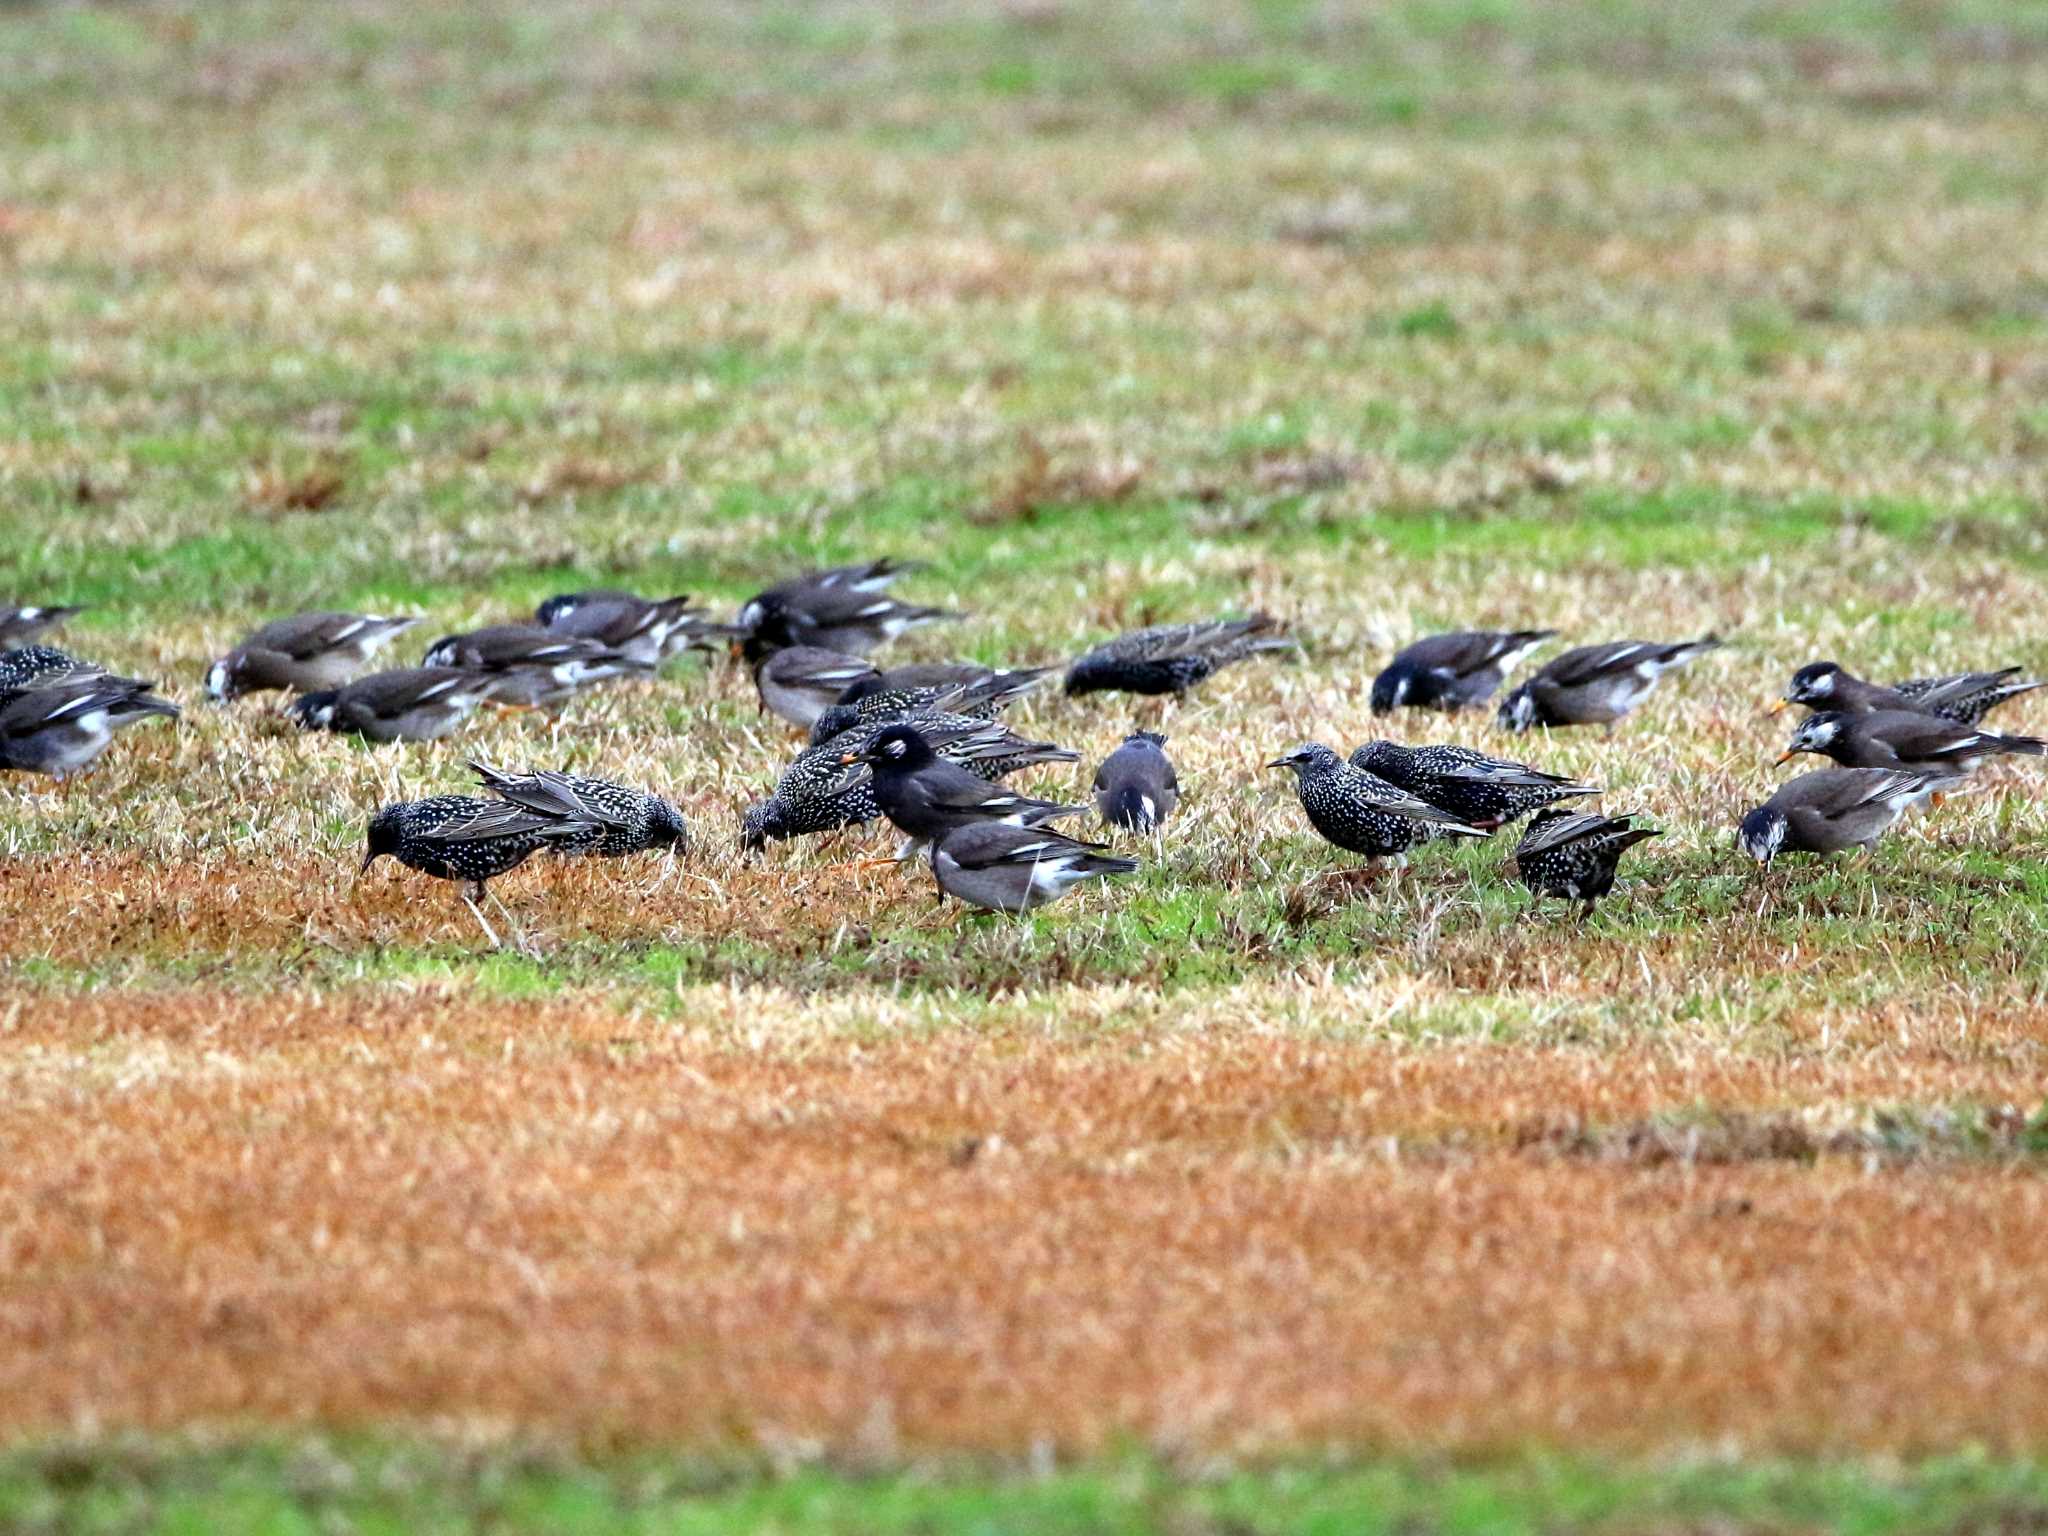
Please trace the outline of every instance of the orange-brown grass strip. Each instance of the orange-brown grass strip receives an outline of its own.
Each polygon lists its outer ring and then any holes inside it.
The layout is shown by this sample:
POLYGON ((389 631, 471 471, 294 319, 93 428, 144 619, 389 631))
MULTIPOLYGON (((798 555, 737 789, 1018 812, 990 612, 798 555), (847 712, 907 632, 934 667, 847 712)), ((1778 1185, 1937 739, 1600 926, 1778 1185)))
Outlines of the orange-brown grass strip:
POLYGON ((1544 1125, 1633 1123, 1703 1104, 1769 1110, 1825 1127, 1871 1098, 2009 1094, 1990 1067, 1955 1062, 1903 1083, 1875 1063, 1294 1039, 1227 1025, 1084 1039, 1002 1024, 882 1040, 746 1026, 747 992, 706 988, 689 1023, 641 1020, 578 1002, 487 1007, 441 996, 48 998, 10 1016, 0 1162, 0 1424, 9 1432, 76 1427, 401 1422, 531 1428, 595 1446, 649 1439, 842 1450, 1100 1448, 1127 1434, 1162 1448, 1276 1448, 1331 1443, 1486 1448, 1542 1437, 1624 1452, 1711 1441, 1756 1449, 1909 1451, 1971 1440, 2019 1451, 2048 1434, 2048 1297, 2037 1282, 2048 1182, 2027 1160, 1884 1161, 1758 1144, 1721 1162, 1554 1155, 1544 1125))

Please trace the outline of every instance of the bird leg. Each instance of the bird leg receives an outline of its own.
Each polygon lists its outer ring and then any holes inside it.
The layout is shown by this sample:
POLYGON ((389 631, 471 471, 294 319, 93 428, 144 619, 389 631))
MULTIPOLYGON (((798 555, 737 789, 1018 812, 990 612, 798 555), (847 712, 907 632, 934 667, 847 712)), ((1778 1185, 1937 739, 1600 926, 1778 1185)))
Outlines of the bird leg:
POLYGON ((1590 920, 1595 910, 1596 903, 1593 899, 1588 899, 1582 904, 1579 917, 1579 926, 1583 928, 1590 920))
POLYGON ((477 903, 477 898, 486 894, 484 884, 476 881, 473 886, 474 895, 469 889, 463 892, 462 899, 483 930, 492 948, 499 949, 503 947, 502 942, 496 932, 491 926, 477 903))
POLYGON ((539 953, 530 943, 518 926, 515 916, 502 900, 494 894, 490 894, 488 899, 496 906, 504 918, 508 929, 512 934, 516 951, 527 959, 537 961, 541 958, 539 953))

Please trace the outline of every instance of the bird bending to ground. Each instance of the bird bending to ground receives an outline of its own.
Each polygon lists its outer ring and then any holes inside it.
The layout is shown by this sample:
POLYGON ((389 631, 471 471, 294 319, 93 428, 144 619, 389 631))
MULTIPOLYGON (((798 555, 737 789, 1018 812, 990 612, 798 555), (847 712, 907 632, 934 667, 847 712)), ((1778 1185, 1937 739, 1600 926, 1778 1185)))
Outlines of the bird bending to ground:
POLYGON ((1855 847, 1869 853, 1905 814, 1958 782, 1958 775, 1948 770, 1823 769, 1794 777, 1742 818, 1737 835, 1738 848, 1767 868, 1781 852, 1799 852, 1827 855, 1855 847))
POLYGON ((1019 915, 1056 900, 1086 881, 1136 872, 1137 860, 1105 854, 1096 847, 1043 829, 983 821, 957 827, 932 847, 931 863, 936 883, 945 894, 980 909, 1019 915))
POLYGON ((0 769, 40 773, 62 781, 86 771, 111 742, 117 729, 154 717, 177 719, 181 711, 176 705, 154 694, 150 682, 97 674, 0 693, 0 769))
POLYGON ((468 763, 484 787, 501 798, 537 813, 591 823, 588 831, 579 837, 551 843, 552 851, 568 856, 623 857, 663 847, 688 848, 688 834, 683 816, 671 802, 655 794, 604 780, 544 770, 507 772, 473 759, 468 763))
POLYGON ((1426 637, 1401 650, 1373 682, 1369 701, 1374 714, 1384 714, 1401 707, 1454 711, 1485 704, 1499 688, 1507 671, 1558 633, 1552 629, 1505 632, 1460 632, 1426 637))
POLYGON ((1068 696, 1101 691, 1118 691, 1146 695, 1183 694, 1225 666, 1257 654, 1295 648, 1296 642, 1282 632, 1278 621, 1263 612, 1243 618, 1150 627, 1116 637, 1087 652, 1070 666, 1064 686, 1068 696))
POLYGON ((321 611, 294 615, 265 623, 210 667, 204 684, 210 697, 223 701, 254 692, 280 690, 307 693, 340 688, 352 678, 378 649, 419 621, 413 617, 390 617, 321 611))
POLYGON ((1605 816, 1552 808, 1534 816, 1512 858, 1518 877, 1536 898, 1534 909, 1540 911, 1543 900, 1554 895, 1582 903, 1581 922, 1591 915, 1597 902, 1611 891, 1620 857, 1634 844, 1661 835, 1661 830, 1633 826, 1631 816, 1605 816))
POLYGON ((1611 725, 1631 712, 1655 687, 1662 675, 1724 644, 1717 636, 1709 635, 1695 641, 1672 643, 1625 641, 1578 648, 1555 658, 1507 696, 1496 715, 1499 728, 1520 734, 1536 726, 1556 727, 1587 724, 1611 725))
POLYGON ((1143 833, 1153 833, 1178 806, 1179 788, 1176 771, 1164 752, 1166 737, 1158 732, 1138 731, 1126 736, 1122 745, 1101 764, 1093 780, 1093 795, 1098 815, 1105 824, 1143 833))

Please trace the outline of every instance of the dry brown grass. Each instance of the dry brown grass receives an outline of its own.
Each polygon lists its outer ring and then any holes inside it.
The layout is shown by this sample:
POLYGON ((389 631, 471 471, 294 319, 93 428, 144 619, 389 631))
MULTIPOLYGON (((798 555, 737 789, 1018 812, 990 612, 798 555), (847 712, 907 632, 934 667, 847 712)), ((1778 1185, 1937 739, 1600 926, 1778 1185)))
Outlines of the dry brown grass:
POLYGON ((1999 1095, 2028 1085, 1971 1069, 1305 1042, 1223 1021, 1081 1043, 1014 1026, 893 1043, 806 1031, 798 1001, 738 992, 694 998, 688 1021, 658 1026, 580 1005, 481 1007, 434 996, 223 1003, 203 993, 100 999, 9 1015, 0 1148, 0 1424, 9 1430, 223 1422, 516 1424, 600 1443, 668 1437, 881 1455, 915 1447, 1101 1447, 1126 1430, 1169 1450, 1345 1441, 1484 1448, 1536 1437, 1623 1450, 1687 1441, 1754 1447, 1913 1450, 1971 1440, 2018 1451, 2048 1433, 2048 1304, 2034 1278, 2048 1188, 2034 1173, 1966 1159, 1881 1169, 1860 1159, 1582 1162, 1518 1148, 1532 1116, 1633 1121, 1712 1098, 1826 1125, 1847 1100, 1894 1091, 1999 1095))

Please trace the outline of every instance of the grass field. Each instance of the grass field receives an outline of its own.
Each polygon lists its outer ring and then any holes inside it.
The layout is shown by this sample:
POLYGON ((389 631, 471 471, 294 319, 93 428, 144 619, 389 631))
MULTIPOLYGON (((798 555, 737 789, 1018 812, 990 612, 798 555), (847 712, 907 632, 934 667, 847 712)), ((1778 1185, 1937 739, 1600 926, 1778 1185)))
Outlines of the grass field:
MULTIPOLYGON (((1826 655, 1875 677, 2048 661, 2048 8, 1989 0, 1531 0, 935 0, 922 4, 172 4, 0 6, 0 597, 92 603, 65 642, 179 697, 185 721, 129 731, 73 792, 0 785, 0 1442, 0 1528, 721 1530, 2040 1529, 2048 1519, 2048 834, 2037 766, 2003 769, 1860 864, 1747 865, 1731 842, 1788 731, 1761 712, 1794 666, 1826 655), (1296 625, 1302 657, 1233 669, 1182 705, 1031 699, 1015 719, 1095 761, 1137 720, 1169 731, 1189 802, 1141 874, 1023 921, 956 926, 920 875, 848 867, 882 832, 738 855, 736 825, 793 745, 724 660, 407 749, 297 735, 264 702, 206 706, 203 666, 257 620, 306 605, 422 613, 426 639, 595 583, 737 601, 802 566, 884 553, 929 561, 903 591, 974 615, 900 652, 1051 664, 1117 628, 1264 605, 1296 625), (1662 827, 1592 924, 1525 923, 1498 846, 1425 851, 1401 881, 1345 887, 1267 759, 1301 739, 1367 740, 1366 682, 1397 644, 1436 627, 1538 624, 1590 639, 1730 637, 1618 730, 1516 743, 1662 827), (692 819, 686 861, 526 868, 501 887, 539 958, 490 952, 450 888, 355 866, 376 803, 463 786, 463 757, 598 770, 669 793, 692 819)), ((1499 746, 1483 720, 1401 720, 1393 733, 1499 746)), ((2048 732, 2032 698, 1993 723, 2048 732)))

